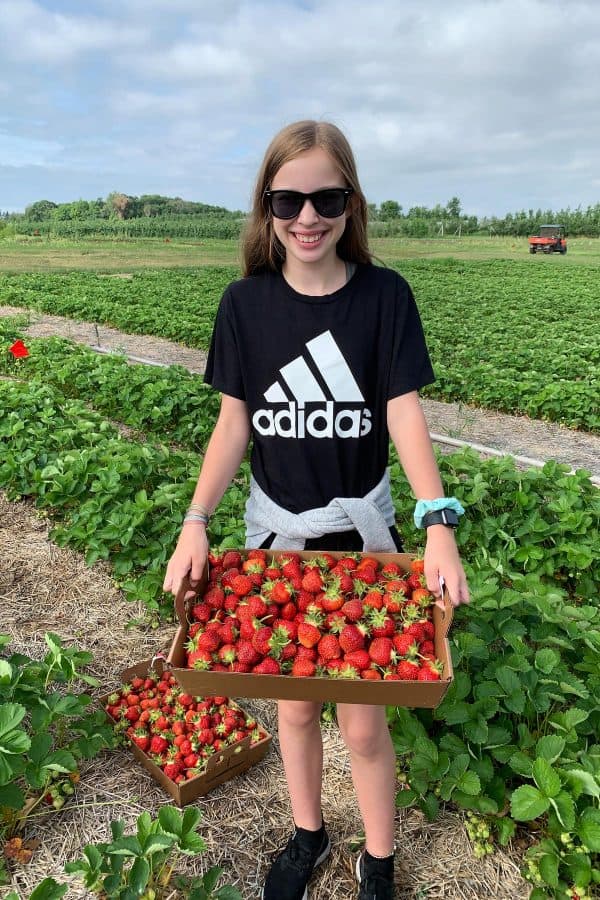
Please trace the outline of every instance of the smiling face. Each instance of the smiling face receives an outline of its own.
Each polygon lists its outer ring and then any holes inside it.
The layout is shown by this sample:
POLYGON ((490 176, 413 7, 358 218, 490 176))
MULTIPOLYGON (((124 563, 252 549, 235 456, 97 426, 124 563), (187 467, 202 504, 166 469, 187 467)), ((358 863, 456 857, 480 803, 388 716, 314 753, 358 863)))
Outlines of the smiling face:
MULTIPOLYGON (((324 218, 317 213, 310 200, 306 200, 298 216, 289 220, 272 218, 273 230, 286 251, 286 265, 307 264, 330 265, 336 255, 336 245, 344 232, 350 211, 349 205, 343 214, 336 218, 324 218)), ((283 164, 274 177, 271 186, 272 190, 291 190, 308 194, 325 188, 347 187, 343 177, 331 156, 320 147, 314 147, 283 164)))

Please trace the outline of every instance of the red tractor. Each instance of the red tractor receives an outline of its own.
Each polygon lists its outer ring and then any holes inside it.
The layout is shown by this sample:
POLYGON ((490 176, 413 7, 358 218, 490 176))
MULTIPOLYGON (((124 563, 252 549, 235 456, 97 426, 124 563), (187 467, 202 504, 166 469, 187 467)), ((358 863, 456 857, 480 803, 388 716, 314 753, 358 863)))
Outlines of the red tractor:
POLYGON ((533 254, 539 251, 543 252, 547 254, 555 252, 566 254, 567 250, 567 245, 564 226, 555 224, 540 226, 539 234, 528 238, 529 248, 529 252, 533 254))

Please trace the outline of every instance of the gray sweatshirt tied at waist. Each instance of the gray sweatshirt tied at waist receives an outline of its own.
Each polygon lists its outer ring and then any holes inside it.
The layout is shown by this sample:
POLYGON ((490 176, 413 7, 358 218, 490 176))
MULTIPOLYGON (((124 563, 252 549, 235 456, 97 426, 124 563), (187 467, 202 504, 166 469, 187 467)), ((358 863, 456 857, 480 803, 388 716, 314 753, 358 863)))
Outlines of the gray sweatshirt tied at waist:
POLYGON ((246 506, 245 516, 247 548, 258 548, 274 531, 275 537, 271 545, 272 549, 303 550, 307 539, 320 538, 327 534, 355 530, 360 534, 364 542, 363 551, 398 552, 389 530, 395 521, 395 513, 390 490, 389 472, 387 468, 381 481, 362 498, 352 498, 338 497, 331 500, 327 506, 313 509, 297 514, 288 511, 271 500, 251 476, 250 493, 246 506))

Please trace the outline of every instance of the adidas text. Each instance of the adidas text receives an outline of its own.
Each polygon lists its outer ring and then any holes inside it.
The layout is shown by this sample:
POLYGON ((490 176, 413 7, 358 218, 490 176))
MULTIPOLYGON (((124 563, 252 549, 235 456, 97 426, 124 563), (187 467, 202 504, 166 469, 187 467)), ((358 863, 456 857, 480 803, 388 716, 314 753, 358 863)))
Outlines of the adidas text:
POLYGON ((306 411, 303 404, 289 402, 286 408, 277 411, 273 409, 258 409, 252 417, 252 423, 257 432, 264 436, 277 436, 287 438, 303 438, 307 436, 318 438, 357 438, 368 434, 372 428, 371 411, 364 407, 356 409, 341 409, 334 413, 334 401, 326 401, 310 412, 306 411))

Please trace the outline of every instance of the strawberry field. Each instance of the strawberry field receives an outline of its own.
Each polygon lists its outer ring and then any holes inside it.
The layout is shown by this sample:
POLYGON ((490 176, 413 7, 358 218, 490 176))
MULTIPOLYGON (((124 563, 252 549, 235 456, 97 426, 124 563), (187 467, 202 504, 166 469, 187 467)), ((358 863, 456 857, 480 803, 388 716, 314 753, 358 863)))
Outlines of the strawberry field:
MULTIPOLYGON (((519 469, 509 457, 485 460, 469 450, 438 456, 446 493, 456 495, 468 511, 457 534, 472 592, 471 606, 457 610, 450 639, 456 679, 437 710, 387 709, 398 760, 398 809, 418 809, 432 822, 444 808, 463 812, 476 854, 483 858, 520 840, 523 869, 533 900, 596 896, 600 885, 600 739, 600 498, 585 471, 572 474, 552 460, 541 469, 519 469)), ((172 603, 160 592, 164 571, 197 477, 198 464, 219 406, 200 378, 176 366, 158 370, 102 356, 58 338, 25 340, 30 356, 16 361, 5 350, 20 336, 23 321, 0 319, 0 489, 13 501, 28 499, 53 520, 52 541, 82 554, 89 566, 102 560, 136 616, 162 630, 168 625, 172 603)), ((472 262, 407 260, 400 267, 416 291, 438 379, 431 396, 549 419, 592 432, 600 428, 597 335, 600 282, 598 268, 539 266, 504 261, 472 262)), ((83 768, 91 781, 103 755, 114 753, 112 730, 72 686, 90 659, 50 634, 44 663, 13 655, 6 640, 0 661, 0 829, 6 847, 5 879, 9 880, 24 862, 17 842, 36 837, 35 813, 69 801, 69 776, 83 768), (51 804, 42 802, 51 789, 57 791, 51 804)), ((129 332, 151 333, 206 349, 221 290, 237 271, 228 267, 192 271, 148 272, 123 281, 90 274, 0 276, 3 303, 111 324, 129 332)), ((91 849, 70 867, 94 892, 92 872, 122 861, 135 890, 146 880, 159 897, 169 895, 154 877, 153 854, 170 868, 178 854, 199 852, 202 825, 193 817, 171 821, 167 814, 138 822, 137 845, 115 824, 111 844, 91 849)), ((249 474, 245 462, 209 525, 214 551, 243 546, 243 510, 249 474)), ((398 464, 390 470, 398 521, 407 552, 421 552, 412 522, 413 499, 398 464)), ((215 883, 202 893, 181 895, 221 897, 215 883)), ((47 897, 63 895, 46 884, 47 897)))

